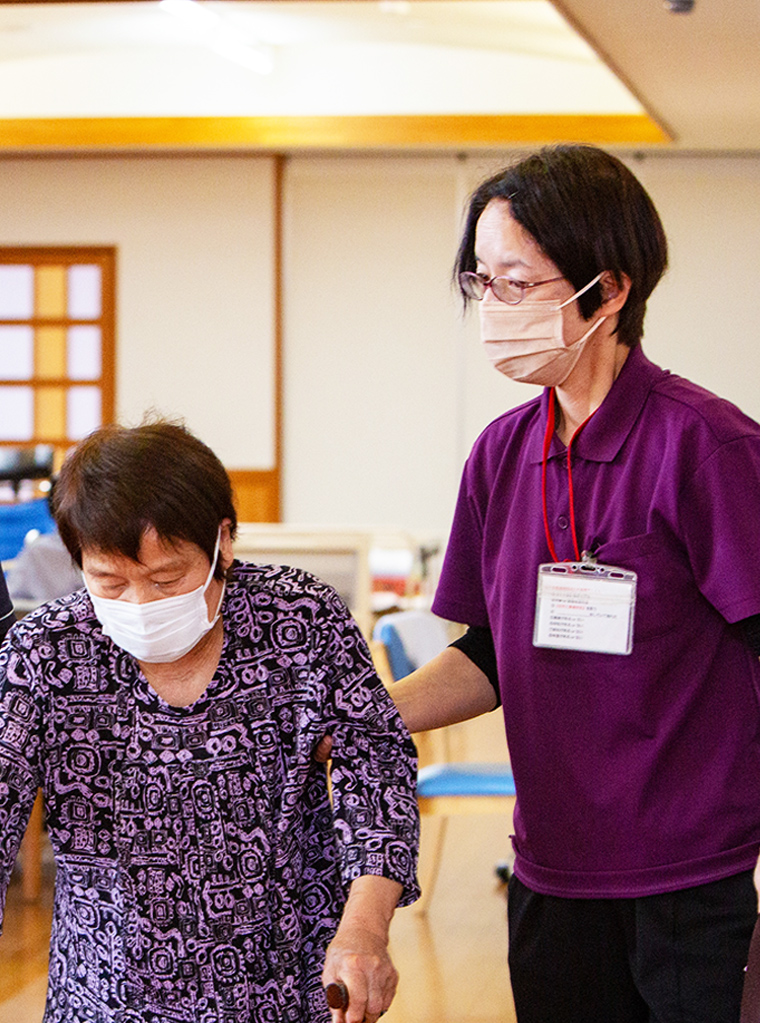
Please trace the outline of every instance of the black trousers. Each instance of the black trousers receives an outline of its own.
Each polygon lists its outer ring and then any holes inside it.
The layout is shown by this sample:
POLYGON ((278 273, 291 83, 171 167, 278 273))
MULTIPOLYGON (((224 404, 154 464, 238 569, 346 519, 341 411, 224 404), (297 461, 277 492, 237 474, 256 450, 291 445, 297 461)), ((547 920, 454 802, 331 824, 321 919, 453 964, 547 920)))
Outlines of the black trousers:
POLYGON ((536 894, 513 876, 508 884, 509 964, 518 1023, 738 1023, 750 940, 757 917, 757 899, 751 870, 716 882, 671 893, 628 899, 570 899, 536 894))

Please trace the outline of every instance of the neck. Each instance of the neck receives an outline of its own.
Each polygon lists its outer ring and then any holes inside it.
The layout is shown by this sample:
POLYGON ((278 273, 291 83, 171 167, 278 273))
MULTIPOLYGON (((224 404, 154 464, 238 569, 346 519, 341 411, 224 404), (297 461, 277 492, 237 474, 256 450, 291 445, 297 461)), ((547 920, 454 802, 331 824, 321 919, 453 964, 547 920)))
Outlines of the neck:
POLYGON ((172 706, 186 707, 197 700, 203 693, 213 677, 219 662, 223 641, 223 626, 221 615, 214 625, 190 651, 177 661, 161 663, 138 662, 143 674, 154 691, 172 706))
POLYGON ((630 351, 626 345, 616 344, 594 346, 596 358, 580 361, 565 382, 555 389, 558 418, 556 432, 562 442, 567 445, 575 432, 602 403, 620 372, 630 351))

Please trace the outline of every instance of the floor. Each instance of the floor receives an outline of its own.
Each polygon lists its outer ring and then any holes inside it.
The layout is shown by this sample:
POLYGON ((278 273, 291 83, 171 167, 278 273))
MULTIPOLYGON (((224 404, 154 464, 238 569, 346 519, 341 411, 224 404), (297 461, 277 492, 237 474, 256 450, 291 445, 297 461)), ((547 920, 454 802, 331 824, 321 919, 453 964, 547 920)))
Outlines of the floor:
POLYGON ((439 879, 426 917, 417 916, 413 907, 398 911, 391 929, 391 953, 400 975, 398 994, 382 1023, 514 1023, 515 1015, 508 981, 506 906, 504 887, 495 879, 494 866, 507 850, 509 826, 502 818, 462 816, 450 822, 439 879))
MULTIPOLYGON (((509 986, 506 959, 507 941, 505 893, 494 873, 494 865, 508 853, 510 824, 509 814, 488 816, 463 816, 450 819, 439 877, 427 915, 421 916, 411 907, 397 912, 391 931, 391 953, 400 975, 398 994, 382 1023, 514 1023, 515 1019, 509 986)), ((52 904, 52 871, 47 869, 40 903, 23 904, 17 878, 12 882, 7 901, 4 931, 0 941, 0 1023, 41 1023, 45 1003, 47 950, 52 904)), ((503 746, 498 719, 495 715, 458 728, 457 742, 465 757, 476 749, 481 759, 498 759, 503 746)), ((429 818, 423 821, 423 856, 429 836, 429 818)))
POLYGON ((53 882, 52 871, 46 869, 43 880, 43 893, 38 903, 23 903, 20 882, 15 875, 8 890, 2 938, 0 936, 0 1023, 41 1023, 45 1001, 48 949, 52 911, 52 894, 53 882))

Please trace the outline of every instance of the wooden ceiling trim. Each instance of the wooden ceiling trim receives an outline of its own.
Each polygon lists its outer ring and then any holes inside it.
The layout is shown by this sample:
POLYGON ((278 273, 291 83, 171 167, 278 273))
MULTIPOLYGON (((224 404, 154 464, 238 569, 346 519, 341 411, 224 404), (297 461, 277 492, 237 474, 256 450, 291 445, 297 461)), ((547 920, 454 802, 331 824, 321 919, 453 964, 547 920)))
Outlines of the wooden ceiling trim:
POLYGON ((664 145, 672 139, 649 115, 431 115, 260 117, 154 117, 114 118, 0 119, 0 152, 37 152, 157 150, 176 151, 221 150, 244 151, 400 149, 418 151, 434 149, 487 148, 569 141, 608 145, 664 145))

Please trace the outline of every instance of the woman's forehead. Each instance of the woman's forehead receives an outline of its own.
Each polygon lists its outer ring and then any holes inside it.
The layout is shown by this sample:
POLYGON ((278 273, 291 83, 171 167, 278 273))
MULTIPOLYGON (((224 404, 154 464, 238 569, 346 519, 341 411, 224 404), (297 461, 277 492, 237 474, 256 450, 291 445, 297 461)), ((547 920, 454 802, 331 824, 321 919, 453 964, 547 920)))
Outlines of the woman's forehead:
POLYGON ((488 203, 477 222, 475 234, 475 256, 477 260, 496 264, 503 269, 527 267, 551 262, 531 234, 512 216, 510 205, 506 200, 494 199, 488 203))
POLYGON ((121 552, 94 547, 82 548, 82 564, 88 571, 109 572, 123 572, 130 569, 141 569, 147 571, 155 571, 175 568, 181 568, 202 558, 208 560, 204 552, 195 543, 179 538, 168 538, 160 536, 153 526, 144 529, 136 561, 121 552))

